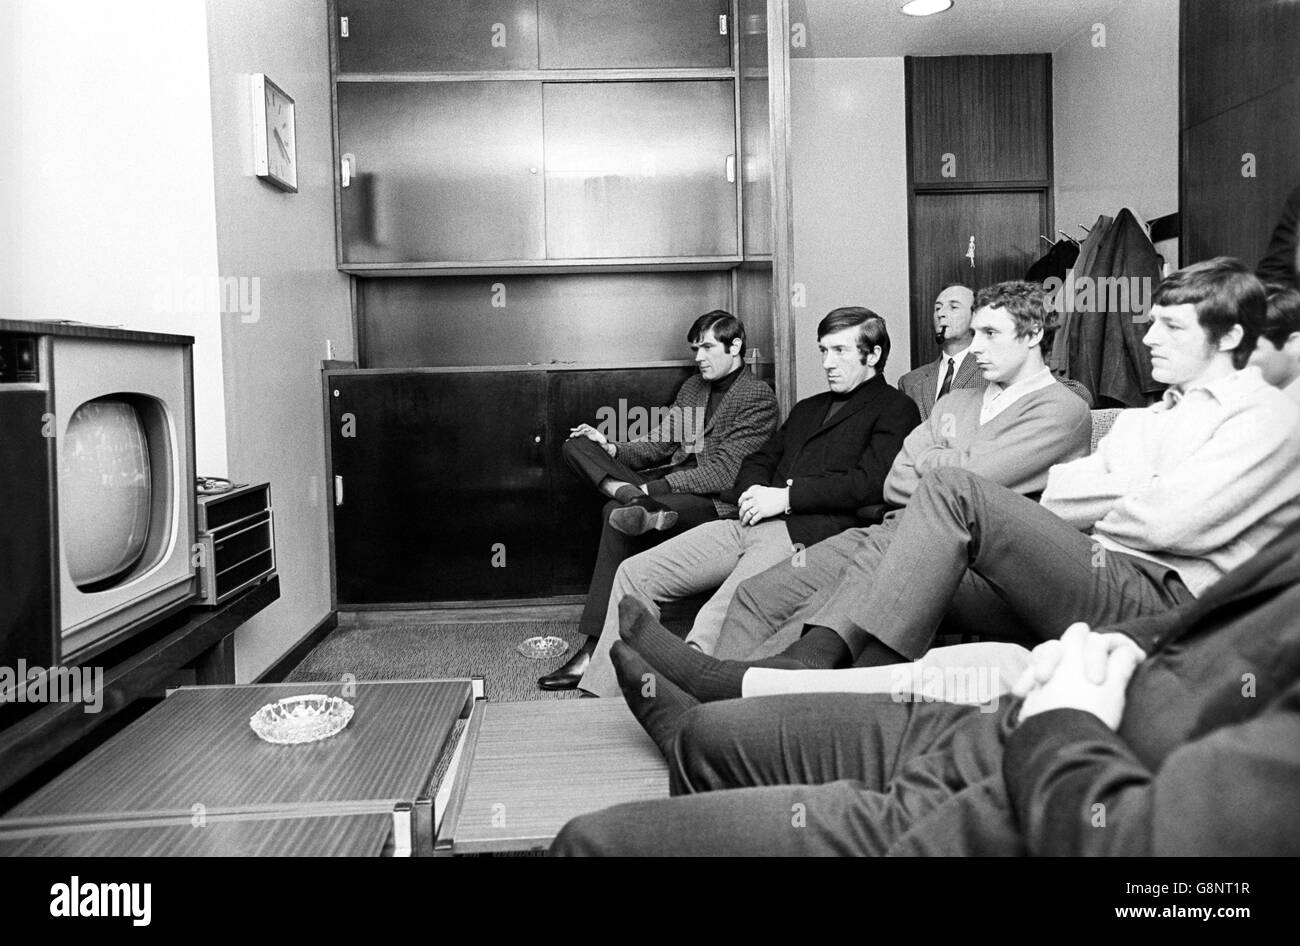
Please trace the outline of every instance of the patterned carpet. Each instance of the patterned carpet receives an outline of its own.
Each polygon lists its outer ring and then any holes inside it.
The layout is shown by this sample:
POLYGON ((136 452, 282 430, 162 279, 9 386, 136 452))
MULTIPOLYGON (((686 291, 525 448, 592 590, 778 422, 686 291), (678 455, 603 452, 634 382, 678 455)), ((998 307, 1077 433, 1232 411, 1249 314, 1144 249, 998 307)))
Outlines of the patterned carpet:
POLYGON ((495 702, 577 698, 577 691, 551 692, 539 690, 536 680, 568 659, 583 637, 576 632, 576 623, 514 621, 495 623, 466 623, 379 627, 341 627, 332 632, 288 675, 287 682, 337 680, 347 672, 362 680, 448 678, 483 676, 488 700, 495 702), (571 649, 559 658, 538 661, 521 655, 515 647, 527 637, 555 635, 567 640, 571 649))

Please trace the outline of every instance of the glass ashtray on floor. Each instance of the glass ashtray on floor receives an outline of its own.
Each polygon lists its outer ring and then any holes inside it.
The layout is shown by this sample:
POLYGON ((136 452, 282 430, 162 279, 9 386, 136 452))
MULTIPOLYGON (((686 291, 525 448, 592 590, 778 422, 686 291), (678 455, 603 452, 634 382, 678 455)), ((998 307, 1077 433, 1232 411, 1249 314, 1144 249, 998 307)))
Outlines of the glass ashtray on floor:
POLYGON ((526 657, 539 660, 556 658, 566 653, 568 649, 568 644, 564 639, 553 635, 537 636, 527 638, 520 643, 517 648, 518 652, 526 657))

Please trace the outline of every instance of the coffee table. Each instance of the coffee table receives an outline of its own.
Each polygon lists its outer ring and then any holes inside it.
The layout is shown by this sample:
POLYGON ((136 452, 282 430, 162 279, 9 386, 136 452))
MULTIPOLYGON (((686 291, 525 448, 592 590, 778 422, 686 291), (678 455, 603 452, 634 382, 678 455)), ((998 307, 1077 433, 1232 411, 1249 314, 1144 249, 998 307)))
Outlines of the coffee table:
MULTIPOLYGON (((130 848, 142 844, 178 845, 201 853, 202 843, 161 832, 146 840, 137 832, 151 828, 185 828, 197 819, 219 828, 218 836, 241 832, 230 823, 382 815, 381 820, 358 820, 349 824, 381 833, 395 854, 430 853, 441 814, 428 794, 428 782, 459 718, 473 722, 478 681, 457 680, 183 687, 9 812, 0 822, 0 842, 29 839, 45 828, 46 837, 65 837, 94 828, 125 833, 104 836, 130 848), (262 742, 250 728, 248 718, 262 706, 284 697, 311 693, 342 696, 355 706, 355 714, 343 732, 319 742, 286 746, 262 742)), ((328 848, 324 824, 261 825, 276 832, 291 853, 316 845, 323 854, 328 848)), ((99 843, 83 838, 58 844, 99 843)), ((274 844, 263 853, 282 853, 274 844)))
POLYGON ((243 815, 234 820, 209 820, 204 823, 167 824, 149 821, 96 824, 46 825, 0 834, 0 857, 31 856, 86 857, 101 856, 138 857, 215 856, 347 856, 374 857, 391 852, 385 839, 390 835, 393 822, 389 813, 262 818, 243 815))
POLYGON ((468 725, 460 764, 453 763, 439 791, 447 794, 446 815, 441 821, 434 852, 441 855, 494 852, 544 850, 569 819, 620 803, 668 797, 668 773, 664 759, 622 699, 578 700, 486 703, 468 725))

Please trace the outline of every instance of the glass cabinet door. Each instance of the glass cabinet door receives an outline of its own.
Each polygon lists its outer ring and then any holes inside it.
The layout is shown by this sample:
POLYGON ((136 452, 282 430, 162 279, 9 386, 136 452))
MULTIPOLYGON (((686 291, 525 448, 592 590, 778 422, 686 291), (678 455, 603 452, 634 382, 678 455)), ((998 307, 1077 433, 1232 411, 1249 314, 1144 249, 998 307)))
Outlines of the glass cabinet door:
POLYGON ((728 21, 726 34, 721 31, 719 17, 730 14, 730 0, 537 0, 540 67, 544 69, 729 67, 732 24, 728 21))
POLYGON ((338 0, 335 29, 339 74, 409 72, 530 70, 538 67, 536 0, 338 0), (342 36, 341 18, 347 18, 347 36, 342 36))
POLYGON ((546 134, 545 153, 546 252, 551 259, 725 256, 737 254, 737 187, 735 180, 735 110, 731 80, 585 83, 546 83, 543 92, 546 134))
POLYGON ((340 151, 351 180, 340 192, 344 263, 476 261, 541 259, 544 255, 541 83, 454 81, 450 82, 341 82, 337 88, 340 151))

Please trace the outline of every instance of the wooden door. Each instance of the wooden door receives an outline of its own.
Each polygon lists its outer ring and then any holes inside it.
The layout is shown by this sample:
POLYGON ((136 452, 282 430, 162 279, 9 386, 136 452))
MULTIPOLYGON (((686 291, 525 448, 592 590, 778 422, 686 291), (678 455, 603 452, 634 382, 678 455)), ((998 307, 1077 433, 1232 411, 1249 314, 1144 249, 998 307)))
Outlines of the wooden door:
POLYGON ((334 498, 334 539, 339 607, 542 596, 550 589, 550 480, 546 456, 545 373, 538 371, 464 372, 352 373, 330 375, 328 387, 332 472, 341 485, 334 498))
POLYGON ((914 196, 911 252, 912 284, 911 312, 913 368, 937 358, 939 350, 934 340, 932 316, 934 299, 945 285, 958 281, 976 289, 1004 280, 1021 278, 1046 247, 1039 236, 1048 230, 1047 193, 1040 191, 1017 191, 1009 192, 953 192, 919 193, 914 196), (973 265, 969 251, 974 240, 973 265))

